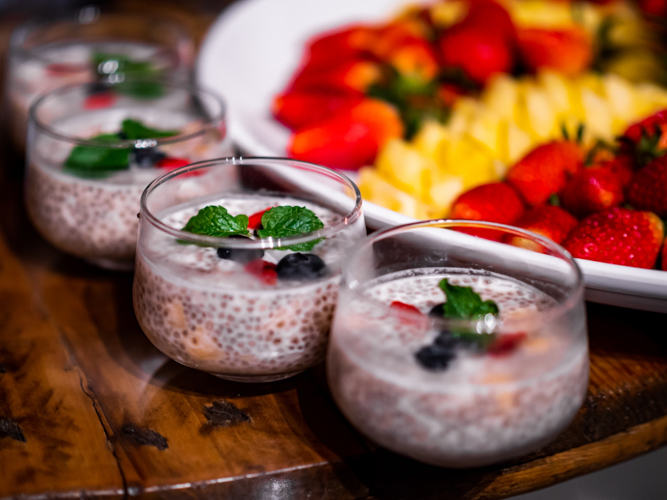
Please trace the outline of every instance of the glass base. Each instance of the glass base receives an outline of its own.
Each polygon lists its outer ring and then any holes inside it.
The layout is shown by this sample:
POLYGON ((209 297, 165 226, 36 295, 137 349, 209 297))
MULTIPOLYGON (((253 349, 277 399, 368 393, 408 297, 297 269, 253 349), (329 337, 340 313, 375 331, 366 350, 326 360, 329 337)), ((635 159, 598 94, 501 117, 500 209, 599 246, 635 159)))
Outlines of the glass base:
POLYGON ((134 271, 134 260, 129 261, 127 260, 117 260, 100 258, 98 259, 93 259, 87 258, 86 261, 94 265, 108 270, 117 271, 134 271))
POLYGON ((269 375, 231 375, 212 373, 211 374, 223 379, 236 382, 249 383, 259 383, 272 382, 286 379, 301 373, 306 370, 297 370, 297 371, 279 374, 269 375))

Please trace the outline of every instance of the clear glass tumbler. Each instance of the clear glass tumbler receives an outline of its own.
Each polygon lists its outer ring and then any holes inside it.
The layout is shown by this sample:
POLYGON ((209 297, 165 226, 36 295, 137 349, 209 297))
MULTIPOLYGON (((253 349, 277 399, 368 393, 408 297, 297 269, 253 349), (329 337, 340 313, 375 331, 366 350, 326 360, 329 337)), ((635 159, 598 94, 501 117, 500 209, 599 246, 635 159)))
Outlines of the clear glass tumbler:
MULTIPOLYGON (((359 189, 342 174, 321 166, 287 159, 259 158, 230 158, 198 163, 161 176, 148 186, 141 198, 141 216, 133 294, 135 313, 144 332, 157 348, 179 363, 231 380, 245 382, 266 382, 290 377, 324 360, 330 325, 336 303, 343 255, 366 234, 359 189), (225 238, 200 228, 204 235, 183 230, 196 215, 199 219, 207 211, 242 222, 238 234, 225 238), (300 226, 306 216, 319 218, 319 228, 300 226), (282 232, 264 234, 277 228, 282 232)), ((205 222, 219 222, 218 218, 210 217, 205 222)))
POLYGON ((25 145, 29 107, 39 95, 67 84, 97 81, 121 84, 119 89, 129 95, 154 97, 161 89, 153 83, 132 84, 132 80, 166 79, 178 83, 188 83, 194 61, 194 44, 186 28, 169 21, 126 13, 100 12, 99 8, 89 6, 80 10, 77 14, 67 18, 30 21, 16 29, 11 38, 7 73, 6 92, 12 137, 18 148, 23 149, 25 145))
POLYGON ((370 438, 389 449, 433 465, 458 468, 487 465, 533 451, 556 437, 571 421, 585 398, 588 378, 588 346, 581 271, 569 254, 561 247, 539 235, 504 225, 471 221, 443 220, 414 223, 375 232, 346 256, 327 360, 328 380, 335 402, 355 427, 370 438), (517 248, 517 243, 537 251, 517 248), (501 241, 489 241, 479 233, 501 241))
POLYGON ((216 95, 192 87, 161 83, 161 96, 152 98, 137 98, 118 91, 117 85, 103 84, 76 84, 52 91, 36 101, 30 111, 30 131, 26 162, 25 202, 29 216, 37 229, 48 241, 61 250, 109 269, 132 269, 137 235, 139 202, 143 189, 154 179, 166 171, 197 161, 231 154, 231 144, 225 137, 225 106, 216 95), (104 106, 87 106, 92 91, 97 97, 105 99, 104 106))

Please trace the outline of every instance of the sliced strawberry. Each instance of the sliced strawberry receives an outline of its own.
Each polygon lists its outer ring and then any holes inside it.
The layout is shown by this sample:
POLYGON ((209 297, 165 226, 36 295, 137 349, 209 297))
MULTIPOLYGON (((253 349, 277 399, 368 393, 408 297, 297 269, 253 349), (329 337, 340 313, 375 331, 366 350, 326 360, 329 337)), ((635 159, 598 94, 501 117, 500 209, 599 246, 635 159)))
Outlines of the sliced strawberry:
POLYGON ((512 353, 528 336, 523 332, 518 332, 520 333, 506 334, 499 335, 496 339, 487 349, 487 353, 495 357, 501 357, 512 353))
POLYGON ((382 100, 365 99, 349 111, 338 114, 328 121, 303 129, 292 135, 288 150, 289 156, 301 160, 341 169, 356 169, 372 163, 380 147, 390 139, 403 136, 403 125, 395 108, 382 100))
POLYGON ((584 219, 573 229, 564 243, 564 247, 576 258, 627 266, 650 269, 654 267, 664 236, 664 227, 662 221, 653 212, 640 212, 619 207, 616 207, 591 215, 584 219))
POLYGON ((354 91, 363 93, 374 83, 380 80, 382 73, 379 63, 366 60, 349 60, 320 69, 307 66, 297 73, 288 87, 289 91, 313 89, 335 91, 354 91))
POLYGON ((276 119, 292 130, 298 130, 330 119, 332 115, 351 109, 363 100, 363 95, 344 91, 302 90, 304 91, 292 91, 276 96, 272 106, 272 113, 276 119))
POLYGON ((249 217, 248 228, 249 230, 259 229, 261 225, 261 219, 265 212, 266 212, 273 207, 268 207, 265 209, 260 211, 253 214, 249 217))
POLYGON ((391 312, 396 315, 402 324, 418 326, 425 323, 426 318, 417 307, 398 301, 393 301, 390 305, 391 312))
POLYGON ((601 166, 590 166, 582 169, 571 177, 562 191, 560 196, 563 206, 569 211, 578 217, 583 217, 587 215, 620 205, 624 201, 622 178, 611 169, 601 166))
MULTIPOLYGON (((541 205, 526 212, 514 225, 517 227, 525 229, 544 236, 559 244, 561 244, 567 237, 569 233, 577 224, 577 219, 565 210, 559 207, 551 205, 541 205)), ((544 252, 543 246, 525 238, 516 236, 506 239, 509 244, 533 250, 533 251, 544 252)))
MULTIPOLYGON (((464 193, 455 200, 450 214, 452 218, 493 222, 505 224, 513 224, 524 212, 524 207, 521 200, 512 187, 504 183, 492 183, 479 186, 464 193)), ((494 230, 474 229, 467 229, 461 231, 493 240, 500 240, 502 236, 500 232, 494 230)))
POLYGON ((268 285, 275 285, 277 282, 277 277, 276 264, 271 263, 261 259, 257 259, 250 262, 243 267, 245 271, 253 275, 268 285))
POLYGON ((493 74, 510 72, 514 64, 514 60, 511 47, 503 36, 493 31, 474 28, 468 28, 462 25, 457 25, 445 31, 439 40, 440 55, 443 66, 453 68, 460 68, 469 79, 479 84, 484 84, 493 74))
POLYGON ((535 148, 525 156, 510 169, 506 179, 522 196, 525 202, 530 206, 535 206, 543 204, 549 199, 551 195, 559 193, 566 186, 568 175, 574 175, 581 167, 583 160, 583 153, 581 149, 576 143, 569 141, 554 141, 535 148))
MULTIPOLYGON (((166 157, 155 163, 155 167, 170 171, 174 170, 178 168, 183 167, 192 163, 191 161, 185 158, 170 157, 166 157)), ((179 174, 182 178, 189 177, 201 176, 204 172, 203 170, 195 170, 179 174)))
POLYGON ((117 95, 112 92, 102 92, 98 93, 92 94, 86 97, 83 104, 83 108, 88 110, 92 110, 103 109, 110 107, 115 103, 117 99, 117 95))
POLYGON ((592 60, 593 54, 592 39, 587 31, 579 27, 564 29, 521 28, 517 30, 518 49, 524 63, 530 70, 535 71, 542 69, 552 69, 569 76, 576 76, 588 68, 592 60))

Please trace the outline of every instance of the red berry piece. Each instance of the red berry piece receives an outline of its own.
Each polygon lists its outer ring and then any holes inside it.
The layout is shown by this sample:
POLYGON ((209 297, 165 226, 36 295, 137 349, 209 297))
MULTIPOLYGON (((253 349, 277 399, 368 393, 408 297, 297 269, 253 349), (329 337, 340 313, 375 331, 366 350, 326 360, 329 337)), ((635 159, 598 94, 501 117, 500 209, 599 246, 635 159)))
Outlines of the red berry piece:
POLYGON ((499 335, 493 343, 487 348, 487 352, 492 356, 497 357, 505 356, 513 352, 527 337, 524 332, 499 335))
POLYGON ((244 267, 245 271, 253 275, 268 285, 275 285, 277 282, 277 276, 276 265, 258 258, 248 263, 244 267))
POLYGON ((578 217, 583 217, 621 204, 624 200, 622 179, 609 168, 602 166, 591 166, 583 169, 576 173, 568 182, 561 194, 561 200, 564 207, 578 217))
POLYGON ((393 301, 390 305, 391 314, 397 318, 401 324, 419 326, 425 323, 425 318, 417 307, 398 301, 393 301))
POLYGON ((632 179, 627 188, 627 201, 634 209, 651 211, 664 218, 667 217, 667 156, 663 156, 655 159, 642 169, 634 173, 632 179))
POLYGON ((46 74, 49 76, 54 76, 59 77, 64 76, 68 74, 83 72, 88 70, 88 66, 86 65, 71 63, 50 63, 46 68, 46 74))
MULTIPOLYGON (((542 235, 559 244, 561 244, 567 237, 569 233, 577 224, 577 219, 562 208, 551 205, 541 205, 528 211, 516 222, 516 226, 542 235)), ((513 236, 507 239, 507 243, 516 246, 539 252, 544 252, 544 247, 540 244, 519 236, 513 236)))
POLYGON ((91 110, 103 109, 111 107, 116 101, 117 97, 114 93, 110 92, 104 92, 100 93, 97 93, 87 96, 83 104, 84 109, 91 110))
POLYGON ((253 214, 249 217, 248 229, 253 230, 262 228, 261 220, 263 215, 267 211, 273 207, 268 207, 265 209, 260 211, 253 214))
MULTIPOLYGON (((166 157, 155 163, 155 167, 163 169, 170 171, 190 164, 192 162, 189 160, 184 158, 166 157)), ((202 170, 196 170, 181 174, 182 177, 192 177, 201 175, 205 172, 202 170)))

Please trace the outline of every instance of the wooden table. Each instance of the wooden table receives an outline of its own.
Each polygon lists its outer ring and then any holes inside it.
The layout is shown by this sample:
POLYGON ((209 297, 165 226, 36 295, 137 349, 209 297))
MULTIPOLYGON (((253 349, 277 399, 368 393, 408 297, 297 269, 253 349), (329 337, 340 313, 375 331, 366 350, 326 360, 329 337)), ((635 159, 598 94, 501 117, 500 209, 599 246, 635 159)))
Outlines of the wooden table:
MULTIPOLYGON (((22 160, 10 159, 6 148, 0 151, 0 416, 0 498, 123 497, 142 494, 149 498, 327 499, 331 498, 422 499, 496 499, 526 492, 611 465, 656 448, 667 442, 667 316, 588 304, 591 357, 590 387, 584 406, 570 427, 552 444, 527 457, 497 466, 461 471, 432 468, 383 450, 361 438, 337 411, 328 393, 321 366, 284 382, 255 386, 230 383, 174 363, 157 351, 144 336, 135 320, 131 299, 131 275, 101 271, 55 250, 37 235, 22 210, 22 160)), ((214 11, 187 12, 168 2, 169 10, 199 32, 214 18, 214 11)), ((0 26, 3 49, 14 18, 0 26)), ((151 2, 126 2, 138 10, 149 9, 151 2)))

